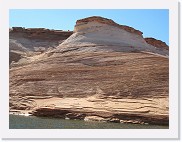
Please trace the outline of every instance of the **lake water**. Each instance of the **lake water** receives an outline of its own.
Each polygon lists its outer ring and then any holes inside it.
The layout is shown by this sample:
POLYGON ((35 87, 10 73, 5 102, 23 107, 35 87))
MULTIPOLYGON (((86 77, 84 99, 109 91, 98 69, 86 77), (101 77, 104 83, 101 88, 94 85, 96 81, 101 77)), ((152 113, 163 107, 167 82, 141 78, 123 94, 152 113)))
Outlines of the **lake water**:
POLYGON ((166 129, 170 128, 167 126, 149 125, 131 124, 114 123, 98 122, 89 122, 81 120, 69 120, 53 118, 45 118, 30 116, 26 117, 28 116, 13 115, 9 115, 9 128, 12 129, 166 129))

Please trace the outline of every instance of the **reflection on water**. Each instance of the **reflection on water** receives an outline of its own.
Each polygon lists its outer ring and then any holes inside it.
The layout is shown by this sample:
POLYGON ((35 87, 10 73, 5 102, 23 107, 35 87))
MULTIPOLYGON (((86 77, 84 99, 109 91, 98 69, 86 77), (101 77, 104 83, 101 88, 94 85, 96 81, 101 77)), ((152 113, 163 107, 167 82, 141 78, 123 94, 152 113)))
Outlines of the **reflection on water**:
POLYGON ((88 122, 81 120, 70 120, 51 118, 43 118, 31 116, 26 117, 26 116, 13 115, 9 115, 9 128, 12 129, 166 129, 170 128, 167 126, 149 125, 131 124, 112 123, 100 122, 88 122))

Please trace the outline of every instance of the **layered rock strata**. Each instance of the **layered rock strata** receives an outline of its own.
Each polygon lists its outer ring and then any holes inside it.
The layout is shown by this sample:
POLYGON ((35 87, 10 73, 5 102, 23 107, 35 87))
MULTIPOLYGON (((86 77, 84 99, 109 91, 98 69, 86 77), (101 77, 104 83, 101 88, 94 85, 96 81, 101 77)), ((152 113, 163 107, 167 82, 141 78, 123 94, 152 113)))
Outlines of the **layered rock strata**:
POLYGON ((54 30, 52 30, 41 28, 28 28, 28 29, 21 27, 14 27, 9 30, 9 44, 10 64, 14 61, 15 62, 16 62, 22 58, 26 59, 27 57, 39 54, 48 50, 52 49, 56 47, 66 39, 74 32, 70 31, 54 30), (18 55, 17 56, 17 57, 14 56, 18 55))
POLYGON ((103 24, 105 24, 115 27, 122 29, 128 32, 136 34, 140 36, 142 36, 143 33, 140 31, 128 26, 124 25, 120 25, 114 22, 113 20, 97 16, 93 16, 93 17, 84 18, 84 19, 77 20, 76 25, 77 26, 83 25, 87 24, 91 22, 95 22, 103 24))
POLYGON ((169 50, 169 46, 164 42, 160 40, 158 40, 154 38, 145 38, 145 41, 149 44, 158 48, 162 48, 168 50, 169 50))
POLYGON ((122 28, 111 20, 100 17, 91 17, 82 20, 78 20, 75 27, 74 32, 71 36, 55 48, 41 54, 33 56, 23 62, 17 62, 10 70, 10 112, 14 112, 29 113, 36 116, 55 117, 70 119, 82 119, 88 121, 101 121, 123 123, 138 123, 142 124, 147 123, 151 124, 168 125, 169 121, 169 116, 168 112, 169 108, 168 102, 169 86, 169 67, 168 50, 164 49, 159 49, 147 43, 141 35, 134 32, 130 32, 122 28))

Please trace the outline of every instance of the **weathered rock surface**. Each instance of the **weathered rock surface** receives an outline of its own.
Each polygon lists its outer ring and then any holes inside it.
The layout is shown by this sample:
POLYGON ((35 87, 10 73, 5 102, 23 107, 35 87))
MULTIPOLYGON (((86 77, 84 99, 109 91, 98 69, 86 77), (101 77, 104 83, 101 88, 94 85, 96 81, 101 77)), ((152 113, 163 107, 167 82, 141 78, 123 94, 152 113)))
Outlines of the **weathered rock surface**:
POLYGON ((169 50, 169 46, 164 42, 160 40, 158 40, 154 38, 145 38, 145 40, 147 43, 152 45, 158 48, 162 48, 168 50, 169 50))
MULTIPOLYGON (((26 28, 28 29, 21 27, 12 27, 14 28, 10 29, 10 38, 13 37, 11 38, 15 37, 19 37, 21 38, 23 37, 29 39, 41 40, 40 39, 51 41, 58 41, 67 39, 73 32, 71 31, 54 30, 51 30, 43 28, 26 28)), ((26 47, 27 49, 27 46, 26 47)))
POLYGON ((84 25, 91 22, 97 22, 102 24, 106 24, 111 26, 118 27, 118 28, 126 30, 127 32, 134 33, 140 36, 142 36, 143 33, 140 31, 128 26, 124 25, 120 25, 114 22, 113 20, 97 16, 93 16, 93 17, 84 18, 84 19, 77 20, 76 25, 77 26, 84 25))
POLYGON ((52 49, 56 47, 66 39, 74 32, 70 31, 54 30, 52 30, 41 28, 30 28, 26 29, 21 27, 13 27, 13 28, 9 30, 9 42, 10 52, 9 50, 10 58, 10 65, 13 61, 17 62, 19 57, 21 57, 19 60, 22 58, 26 58, 25 59, 30 56, 36 55, 46 51, 52 49), (15 58, 15 53, 18 56, 16 57, 15 58))
POLYGON ((168 113, 169 107, 168 103, 169 83, 169 68, 168 51, 164 49, 159 49, 146 43, 142 36, 129 32, 118 27, 110 21, 100 18, 94 17, 78 20, 72 35, 54 49, 50 50, 39 55, 32 56, 23 62, 17 62, 10 70, 10 112, 18 111, 23 112, 28 112, 36 116, 56 117, 72 119, 83 119, 87 121, 102 121, 122 123, 148 123, 153 124, 168 125, 169 121, 169 117, 168 113))

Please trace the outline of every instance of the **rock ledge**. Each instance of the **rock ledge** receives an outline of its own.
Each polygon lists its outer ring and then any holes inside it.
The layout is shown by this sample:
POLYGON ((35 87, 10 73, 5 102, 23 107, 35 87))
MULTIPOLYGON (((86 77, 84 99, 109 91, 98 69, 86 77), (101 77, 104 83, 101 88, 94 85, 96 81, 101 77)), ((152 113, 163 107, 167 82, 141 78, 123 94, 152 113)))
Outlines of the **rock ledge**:
POLYGON ((120 25, 114 22, 113 20, 97 16, 94 16, 86 18, 78 20, 77 19, 76 26, 77 26, 91 22, 98 22, 104 24, 110 25, 113 26, 126 30, 128 32, 136 34, 140 36, 142 36, 143 33, 140 31, 128 26, 124 25, 120 25))

